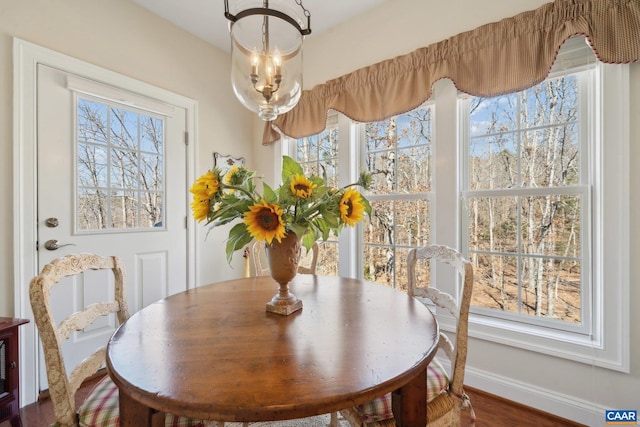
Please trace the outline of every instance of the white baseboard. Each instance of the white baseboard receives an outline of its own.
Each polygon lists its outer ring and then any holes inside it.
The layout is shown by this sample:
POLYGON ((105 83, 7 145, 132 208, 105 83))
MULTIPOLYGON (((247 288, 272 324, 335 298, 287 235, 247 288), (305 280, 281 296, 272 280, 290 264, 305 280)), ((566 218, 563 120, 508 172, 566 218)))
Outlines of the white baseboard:
POLYGON ((542 388, 476 369, 467 366, 465 373, 465 384, 469 386, 525 405, 587 426, 600 426, 605 424, 605 409, 613 409, 602 407, 598 404, 566 395, 560 394, 552 390, 542 388))

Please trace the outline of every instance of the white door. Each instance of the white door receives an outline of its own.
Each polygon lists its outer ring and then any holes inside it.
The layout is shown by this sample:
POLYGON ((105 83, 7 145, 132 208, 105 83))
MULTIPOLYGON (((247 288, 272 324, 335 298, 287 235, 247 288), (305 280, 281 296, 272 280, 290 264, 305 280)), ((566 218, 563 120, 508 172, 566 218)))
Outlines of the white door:
MULTIPOLYGON (((185 108, 166 106, 160 111, 131 106, 142 104, 126 101, 127 95, 107 86, 106 93, 118 92, 117 102, 91 92, 92 84, 101 91, 104 87, 45 65, 38 65, 37 92, 37 160, 38 263, 40 269, 53 259, 71 253, 88 252, 122 257, 126 267, 126 296, 131 314, 157 300, 187 288, 187 200, 185 128, 185 108)), ((81 278, 67 281, 52 292, 53 313, 59 319, 93 302, 113 297, 113 284, 109 274, 88 274, 81 278), (84 287, 89 280, 104 282, 100 286, 84 287)), ((68 368, 80 361, 99 346, 106 343, 116 327, 114 318, 77 333, 70 339, 64 355, 68 368)), ((40 357, 40 390, 47 387, 44 360, 40 357)))

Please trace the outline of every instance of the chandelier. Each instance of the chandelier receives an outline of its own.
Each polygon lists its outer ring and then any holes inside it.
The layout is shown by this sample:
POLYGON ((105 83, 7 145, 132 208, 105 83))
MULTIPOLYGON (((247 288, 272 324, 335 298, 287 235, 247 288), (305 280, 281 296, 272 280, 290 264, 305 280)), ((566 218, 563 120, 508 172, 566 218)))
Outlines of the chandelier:
POLYGON ((304 36, 310 34, 310 13, 302 4, 302 0, 294 0, 298 7, 287 4, 286 0, 239 1, 235 2, 241 10, 232 14, 229 9, 229 1, 225 0, 225 16, 230 22, 232 66, 231 79, 233 90, 242 104, 249 109, 257 113, 262 120, 269 121, 288 111, 296 105, 300 98, 302 90, 302 44, 304 36), (301 27, 305 20, 306 28, 301 27))

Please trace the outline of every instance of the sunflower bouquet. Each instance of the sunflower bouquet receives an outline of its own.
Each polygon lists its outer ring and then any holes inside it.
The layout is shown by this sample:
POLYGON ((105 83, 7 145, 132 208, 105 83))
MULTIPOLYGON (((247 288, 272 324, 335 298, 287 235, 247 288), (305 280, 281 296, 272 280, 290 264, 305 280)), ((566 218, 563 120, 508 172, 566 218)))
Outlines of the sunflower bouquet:
POLYGON ((302 167, 291 157, 283 156, 282 185, 275 189, 262 182, 262 195, 257 191, 256 182, 259 178, 254 172, 243 167, 233 166, 225 175, 217 168, 208 172, 197 179, 190 190, 193 196, 191 206, 195 220, 211 226, 209 231, 214 228, 231 222, 237 219, 242 220, 231 228, 226 244, 227 262, 231 261, 234 252, 243 248, 254 239, 271 243, 274 239, 279 242, 290 232, 296 233, 307 250, 319 239, 326 240, 332 231, 336 237, 345 225, 353 226, 363 219, 364 212, 370 215, 371 207, 368 201, 355 187, 368 188, 371 182, 370 174, 362 172, 357 182, 341 188, 328 187, 320 176, 305 176, 302 167))

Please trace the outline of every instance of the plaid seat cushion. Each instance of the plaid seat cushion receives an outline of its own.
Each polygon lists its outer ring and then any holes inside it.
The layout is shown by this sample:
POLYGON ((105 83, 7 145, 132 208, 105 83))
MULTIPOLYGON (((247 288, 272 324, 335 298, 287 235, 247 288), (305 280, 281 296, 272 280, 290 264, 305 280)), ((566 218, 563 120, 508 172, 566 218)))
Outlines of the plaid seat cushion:
MULTIPOLYGON (((362 422, 367 423, 381 421, 393 418, 391 392, 381 397, 356 407, 356 410, 361 418, 362 422)), ((446 371, 435 357, 427 368, 427 402, 430 402, 447 389, 449 385, 449 380, 446 371)))
MULTIPOLYGON (((95 385, 79 409, 79 425, 82 427, 119 427, 119 398, 118 388, 113 382, 109 376, 107 375, 95 385)), ((205 423, 202 421, 174 415, 170 414, 165 414, 165 427, 204 427, 205 423)))

